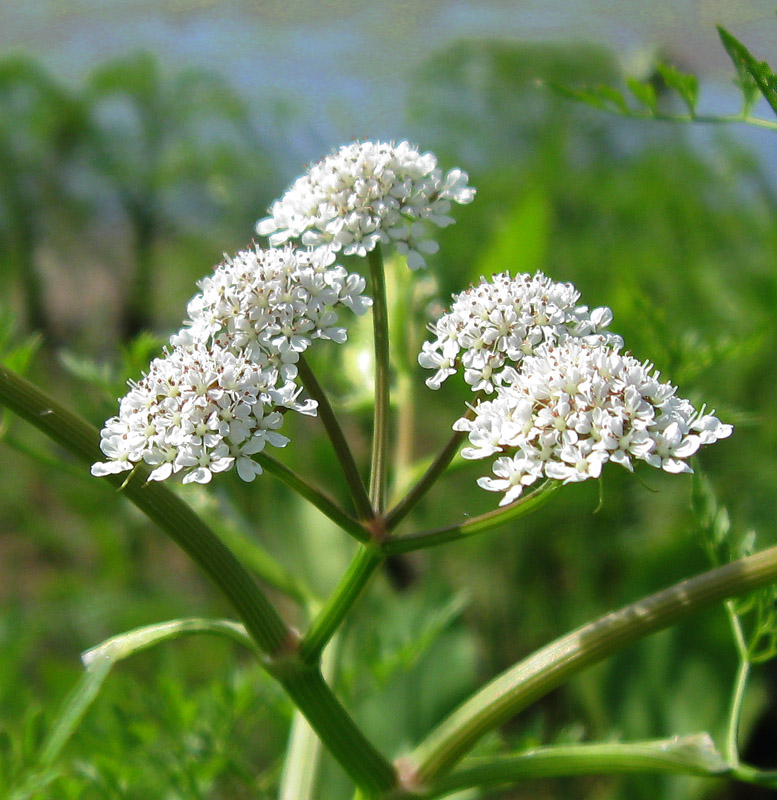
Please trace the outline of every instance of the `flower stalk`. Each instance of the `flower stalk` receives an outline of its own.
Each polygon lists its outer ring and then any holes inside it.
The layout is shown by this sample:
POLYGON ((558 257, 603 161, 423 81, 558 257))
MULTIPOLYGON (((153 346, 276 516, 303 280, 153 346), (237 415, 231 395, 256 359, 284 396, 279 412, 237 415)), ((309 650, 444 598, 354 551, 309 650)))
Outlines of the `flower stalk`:
POLYGON ((299 647, 300 656, 305 663, 313 663, 317 661, 325 647, 334 634, 377 568, 382 563, 384 556, 376 545, 367 544, 360 547, 338 585, 319 613, 313 621, 309 630, 303 638, 299 647))
POLYGON ((492 529, 523 516, 543 506, 562 485, 560 481, 547 481, 538 488, 509 505, 474 517, 464 522, 388 539, 383 545, 384 554, 391 555, 409 552, 463 539, 492 529))
POLYGON ((384 796, 396 786, 397 780, 395 769, 374 747, 361 732, 327 685, 318 667, 302 666, 285 675, 281 670, 275 675, 294 703, 301 711, 333 755, 362 791, 366 797, 384 796))
POLYGON ((408 758, 419 786, 430 785, 437 777, 446 773, 465 755, 484 734, 494 729, 574 675, 644 636, 667 627, 718 602, 744 594, 777 581, 777 546, 700 574, 600 618, 558 639, 507 670, 476 693, 439 725, 408 758))
POLYGON ((349 487, 356 511, 360 520, 367 520, 372 518, 373 514, 371 502, 355 460, 326 393, 318 381, 304 357, 300 357, 298 364, 299 374, 303 384, 308 393, 318 404, 318 415, 324 426, 349 487))
MULTIPOLYGON (((392 531, 410 512, 434 485, 445 471, 458 452, 462 442, 466 436, 466 431, 455 431, 446 444, 418 481, 410 490, 386 515, 386 531, 392 531)), ((473 408, 469 408, 463 419, 474 420, 475 413, 473 408)))
POLYGON ((290 469, 266 453, 259 453, 254 456, 255 460, 265 469, 276 476, 292 489, 306 499, 333 522, 360 542, 368 542, 370 537, 369 531, 361 524, 344 512, 335 502, 290 469))
MULTIPOLYGON (((248 572, 213 532, 183 501, 160 483, 148 481, 149 468, 140 464, 127 476, 110 474, 105 478, 167 533, 211 579, 231 602, 250 635, 264 653, 263 665, 275 676, 324 742, 332 754, 359 787, 371 794, 389 791, 396 783, 394 768, 374 747, 357 727, 323 679, 317 665, 302 662, 297 654, 298 638, 286 624, 248 572)), ((99 433, 92 425, 61 406, 31 383, 0 364, 0 403, 28 421, 73 455, 89 464, 94 463, 101 455, 98 445, 99 433)))
POLYGON ((388 463, 390 394, 389 377, 390 366, 387 297, 384 266, 380 247, 376 246, 368 255, 373 303, 374 356, 375 364, 375 404, 374 409, 372 454, 370 480, 370 499, 373 509, 380 514, 385 509, 388 463))

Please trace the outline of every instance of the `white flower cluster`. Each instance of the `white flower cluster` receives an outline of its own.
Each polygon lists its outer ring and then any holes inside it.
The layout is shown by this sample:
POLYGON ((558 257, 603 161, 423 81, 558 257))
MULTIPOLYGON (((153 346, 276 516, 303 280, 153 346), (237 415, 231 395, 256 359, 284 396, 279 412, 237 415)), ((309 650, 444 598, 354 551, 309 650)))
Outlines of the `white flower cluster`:
POLYGON ((314 338, 329 339, 341 343, 346 340, 346 330, 338 325, 337 306, 344 306, 361 316, 373 303, 364 293, 365 279, 333 263, 335 256, 331 249, 297 250, 287 247, 241 251, 218 266, 212 275, 197 282, 201 290, 187 305, 189 316, 184 328, 170 340, 175 346, 187 346, 193 343, 212 340, 237 352, 247 351, 252 361, 262 366, 295 364, 314 338))
POLYGON ((494 477, 481 477, 477 483, 486 490, 505 493, 499 505, 506 505, 519 498, 524 488, 543 478, 575 482, 599 476, 604 464, 610 460, 632 471, 634 458, 671 473, 692 471, 686 462, 700 447, 731 435, 732 426, 720 422, 715 416, 696 411, 689 401, 676 397, 676 387, 660 381, 651 364, 641 362, 611 346, 590 344, 569 337, 562 345, 544 344, 522 360, 518 369, 508 369, 494 399, 477 404, 474 419, 461 418, 453 428, 468 432, 470 445, 461 452, 465 458, 480 459, 502 452, 492 465, 494 477))
POLYGON ((343 305, 361 315, 372 302, 363 295, 365 280, 332 263, 334 256, 327 250, 300 251, 289 248, 243 251, 225 262, 199 284, 202 291, 188 305, 190 318, 171 342, 174 348, 152 362, 146 375, 138 383, 130 383, 130 392, 120 401, 119 414, 105 423, 100 446, 108 461, 93 464, 92 474, 102 476, 129 470, 142 461, 152 466, 150 480, 162 480, 181 472, 184 482, 208 483, 214 474, 235 467, 242 480, 251 481, 262 468, 250 458, 269 444, 280 447, 289 440, 278 432, 286 410, 315 415, 315 401, 299 401, 296 361, 315 337, 344 342, 345 330, 337 325, 337 307, 343 305))
POLYGON ((445 379, 463 367, 465 381, 476 391, 493 393, 504 378, 505 370, 518 365, 524 357, 532 354, 542 345, 561 344, 571 337, 598 344, 622 345, 621 338, 603 330, 612 320, 611 309, 603 307, 589 311, 588 307, 576 305, 581 295, 572 284, 555 282, 540 273, 533 276, 521 274, 514 278, 505 271, 455 296, 450 312, 444 314, 430 329, 437 339, 423 344, 419 360, 420 366, 437 371, 426 382, 429 387, 437 390, 445 379))
POLYGON ((444 175, 432 153, 422 153, 405 141, 399 143, 359 142, 344 146, 308 169, 269 210, 270 216, 259 221, 255 230, 261 235, 268 236, 271 245, 275 246, 299 238, 303 244, 317 247, 325 245, 345 254, 364 256, 379 243, 394 244, 398 252, 406 257, 411 270, 425 265, 423 254, 437 252, 438 244, 428 237, 427 222, 442 228, 454 222, 449 213, 452 202, 467 204, 474 198, 475 189, 467 186, 468 175, 457 168, 444 175))

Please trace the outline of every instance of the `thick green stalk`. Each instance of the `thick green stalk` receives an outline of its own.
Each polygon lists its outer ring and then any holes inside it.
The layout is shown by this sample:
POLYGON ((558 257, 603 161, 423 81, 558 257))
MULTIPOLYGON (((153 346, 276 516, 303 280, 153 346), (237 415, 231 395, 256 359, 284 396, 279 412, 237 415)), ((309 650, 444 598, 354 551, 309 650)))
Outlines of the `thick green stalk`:
POLYGON ((382 545, 385 554, 392 555, 426 548, 440 544, 467 538, 473 535, 487 531, 523 516, 543 506, 557 489, 563 484, 559 481, 549 480, 535 490, 509 505, 472 518, 463 523, 460 523, 389 539, 382 545))
POLYGON ((423 787, 450 770, 484 734, 494 729, 577 673, 648 634, 668 627, 680 620, 714 604, 777 581, 777 545, 759 553, 698 575, 605 616, 564 636, 510 668, 480 690, 442 722, 408 758, 408 767, 416 784, 423 787))
POLYGON ((370 498, 373 509, 380 515, 385 509, 388 460, 390 395, 389 376, 390 365, 387 300, 384 266, 380 248, 377 244, 368 254, 373 302, 373 316, 375 371, 375 398, 373 428, 373 441, 370 480, 370 498))
POLYGON ((333 635, 384 557, 379 548, 374 545, 361 545, 337 587, 315 618, 299 646, 300 655, 303 661, 310 663, 317 661, 322 651, 333 635))
MULTIPOLYGON (((292 720, 278 796, 278 800, 317 800, 317 782, 321 751, 321 742, 315 731, 300 712, 296 711, 292 720)), ((336 637, 323 652, 321 666, 322 675, 330 686, 335 676, 338 658, 338 645, 336 637)))
POLYGON ((373 515, 372 507, 368 494, 352 453, 326 394, 302 355, 298 363, 299 375, 308 393, 318 404, 318 415, 322 422, 331 442, 350 490, 358 518, 362 520, 372 519, 373 515))
MULTIPOLYGON (((329 688, 316 667, 301 662, 296 651, 298 641, 249 574, 232 553, 186 504, 159 482, 147 482, 148 468, 138 467, 127 479, 123 474, 103 479, 120 488, 124 495, 174 539, 217 585, 232 603, 250 635, 266 655, 263 664, 284 687, 297 706, 310 722, 332 754, 359 787, 374 794, 389 791, 396 783, 394 769, 363 735, 329 688)), ((103 458, 98 446, 99 434, 93 426, 65 409, 32 384, 0 364, 0 402, 38 428, 73 455, 90 464, 103 458)))
POLYGON ((264 453, 259 453, 253 457, 260 465, 280 479, 295 491, 310 502, 326 516, 341 528, 361 542, 367 542, 370 538, 370 533, 364 526, 344 512, 336 503, 287 467, 272 457, 264 453))
POLYGON ((274 673, 296 705, 300 709, 334 756, 366 796, 381 796, 397 786, 397 776, 394 768, 371 744, 363 735, 329 688, 317 667, 301 667, 296 664, 285 675, 282 664, 274 673))

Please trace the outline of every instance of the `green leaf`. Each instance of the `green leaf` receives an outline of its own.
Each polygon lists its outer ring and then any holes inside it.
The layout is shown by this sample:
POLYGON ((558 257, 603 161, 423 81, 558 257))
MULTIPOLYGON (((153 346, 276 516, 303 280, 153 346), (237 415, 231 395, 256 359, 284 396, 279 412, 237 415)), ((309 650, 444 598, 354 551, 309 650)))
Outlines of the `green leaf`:
POLYGON ((657 104, 658 100, 655 88, 652 83, 640 81, 634 78, 627 78, 626 82, 629 89, 637 100, 647 108, 652 113, 657 112, 657 104))
POLYGON ((241 624, 229 620, 194 618, 184 618, 146 626, 112 637, 101 644, 82 653, 82 660, 87 670, 97 669, 97 665, 107 660, 112 664, 129 656, 162 642, 193 633, 213 633, 235 640, 255 652, 255 645, 241 624))
POLYGON ((759 62, 742 43, 724 29, 718 25, 718 31, 723 45, 737 70, 739 81, 744 97, 744 113, 748 113, 754 104, 758 91, 766 100, 777 115, 777 77, 766 62, 759 62))
POLYGON ((632 113, 621 91, 610 86, 600 85, 591 88, 575 89, 549 80, 547 85, 552 89, 563 96, 586 104, 595 108, 626 114, 632 113))
POLYGON ((672 65, 660 62, 657 66, 658 71, 667 87, 677 92, 683 100, 688 108, 690 115, 694 116, 698 98, 698 80, 695 75, 682 72, 672 65))

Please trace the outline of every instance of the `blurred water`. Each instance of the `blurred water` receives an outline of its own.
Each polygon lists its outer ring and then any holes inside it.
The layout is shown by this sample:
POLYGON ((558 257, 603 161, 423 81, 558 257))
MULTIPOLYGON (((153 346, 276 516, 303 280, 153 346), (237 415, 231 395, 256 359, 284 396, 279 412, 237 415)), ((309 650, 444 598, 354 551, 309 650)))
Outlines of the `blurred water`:
MULTIPOLYGON (((277 0, 217 2, 210 0, 28 0, 22 3, 0 0, 0 53, 20 49, 35 55, 67 81, 77 84, 96 63, 141 48, 154 52, 171 69, 193 64, 223 73, 255 107, 259 124, 280 106, 295 118, 294 139, 282 143, 290 167, 317 157, 342 140, 367 137, 401 138, 405 135, 404 88, 407 76, 435 50, 463 37, 491 37, 508 40, 597 42, 610 48, 631 71, 639 73, 658 51, 704 76, 706 89, 705 107, 718 112, 737 110, 736 94, 728 89, 732 69, 716 35, 715 23, 728 27, 760 57, 777 63, 777 28, 773 0, 686 0, 670 3, 647 3, 642 0, 530 0, 519 2, 476 2, 472 0, 434 0, 430 2, 334 0, 310 4, 301 0, 277 0)), ((760 149, 771 146, 771 138, 752 131, 743 134, 760 149)))

